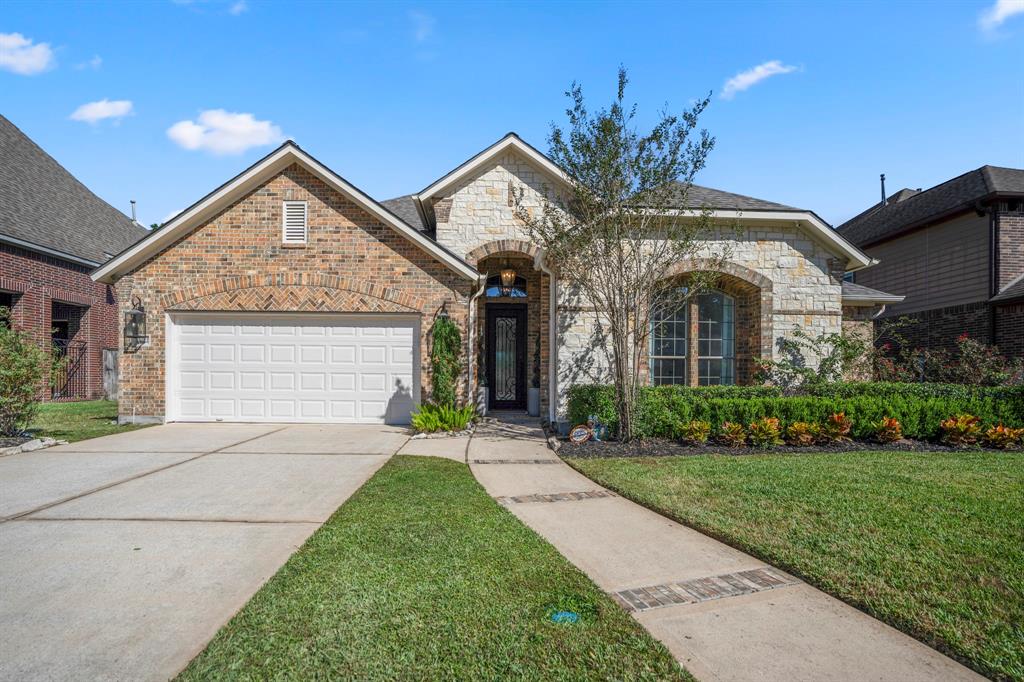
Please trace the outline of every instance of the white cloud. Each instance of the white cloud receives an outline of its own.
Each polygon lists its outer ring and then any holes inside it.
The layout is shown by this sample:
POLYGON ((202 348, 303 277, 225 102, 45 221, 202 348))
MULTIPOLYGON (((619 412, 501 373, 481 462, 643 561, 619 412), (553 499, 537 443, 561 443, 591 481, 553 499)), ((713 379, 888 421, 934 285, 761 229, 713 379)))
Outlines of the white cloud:
POLYGON ((185 209, 179 209, 173 211, 166 215, 160 223, 161 226, 166 223, 181 213, 185 209))
POLYGON ((228 112, 222 109, 202 111, 196 121, 188 120, 179 121, 167 130, 168 137, 184 149, 193 150, 205 150, 219 155, 238 154, 251 148, 280 142, 283 138, 280 128, 269 121, 257 121, 252 114, 228 112))
POLYGON ((433 36, 436 24, 436 19, 428 14, 414 10, 407 13, 413 25, 413 35, 415 43, 423 43, 433 36))
POLYGON ((249 8, 246 0, 238 0, 231 4, 228 10, 229 13, 234 16, 237 16, 247 11, 249 8))
POLYGON ((103 61, 101 57, 96 55, 87 61, 78 63, 73 67, 77 70, 82 70, 87 69, 98 70, 102 65, 103 61))
POLYGON ((36 43, 19 33, 0 34, 0 68, 21 75, 34 75, 47 70, 56 65, 55 54, 48 43, 36 43))
POLYGON ((784 65, 780 60, 771 60, 739 73, 726 81, 720 98, 728 100, 733 98, 738 93, 746 90, 763 80, 775 75, 791 73, 798 70, 797 66, 784 65))
POLYGON ((105 119, 119 119, 133 113, 133 103, 129 100, 117 100, 113 101, 106 99, 81 105, 70 115, 70 119, 95 124, 105 119))
POLYGON ((1024 13, 1024 0, 997 0, 994 4, 982 12, 978 20, 979 27, 984 31, 991 32, 1001 26, 1006 20, 1015 15, 1024 13))

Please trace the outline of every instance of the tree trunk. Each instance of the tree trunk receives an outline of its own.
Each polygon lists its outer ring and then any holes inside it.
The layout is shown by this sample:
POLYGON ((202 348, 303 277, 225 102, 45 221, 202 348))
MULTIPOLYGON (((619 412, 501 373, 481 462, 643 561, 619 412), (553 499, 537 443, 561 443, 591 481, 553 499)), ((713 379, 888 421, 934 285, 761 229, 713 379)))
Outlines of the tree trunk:
POLYGON ((628 335, 618 324, 613 329, 614 364, 615 368, 616 408, 618 420, 618 436, 621 441, 627 442, 633 439, 633 415, 634 397, 632 389, 633 383, 630 368, 630 353, 628 335))

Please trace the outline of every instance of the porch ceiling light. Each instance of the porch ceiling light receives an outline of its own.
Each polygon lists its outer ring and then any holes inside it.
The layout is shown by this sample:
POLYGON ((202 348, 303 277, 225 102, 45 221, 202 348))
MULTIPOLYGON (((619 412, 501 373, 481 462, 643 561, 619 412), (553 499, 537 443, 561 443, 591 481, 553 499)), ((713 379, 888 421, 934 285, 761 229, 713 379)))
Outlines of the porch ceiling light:
POLYGON ((514 287, 516 278, 516 272, 514 268, 508 266, 500 271, 500 277, 502 293, 507 296, 510 295, 514 287))

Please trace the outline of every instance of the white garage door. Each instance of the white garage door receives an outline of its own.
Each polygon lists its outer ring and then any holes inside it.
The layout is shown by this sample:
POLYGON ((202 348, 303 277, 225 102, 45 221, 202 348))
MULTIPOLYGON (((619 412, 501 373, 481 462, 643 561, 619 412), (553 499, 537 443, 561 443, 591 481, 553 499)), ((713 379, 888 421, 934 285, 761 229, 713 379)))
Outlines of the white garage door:
POLYGON ((414 403, 419 401, 418 318, 409 316, 333 315, 302 316, 241 314, 229 316, 172 315, 168 343, 168 420, 189 421, 408 423, 414 403))

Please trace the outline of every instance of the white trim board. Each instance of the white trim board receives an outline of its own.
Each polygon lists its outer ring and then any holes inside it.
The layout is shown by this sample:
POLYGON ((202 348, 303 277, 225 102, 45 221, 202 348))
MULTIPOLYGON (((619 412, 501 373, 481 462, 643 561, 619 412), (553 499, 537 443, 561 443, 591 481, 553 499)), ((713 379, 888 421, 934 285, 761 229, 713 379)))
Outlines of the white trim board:
POLYGON ((397 217, 374 200, 312 157, 289 140, 279 148, 233 179, 175 217, 167 224, 98 268, 91 274, 94 280, 112 283, 117 277, 144 262, 150 257, 194 229, 252 189, 297 162, 317 175, 330 186, 348 197, 361 208, 427 252, 452 270, 468 279, 476 280, 478 272, 469 265, 397 217))

